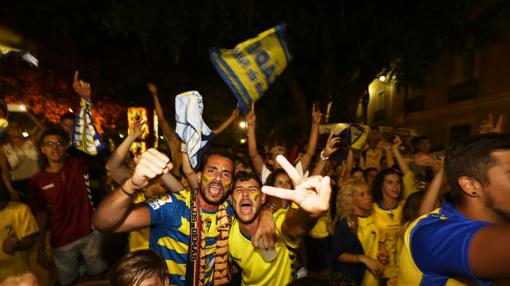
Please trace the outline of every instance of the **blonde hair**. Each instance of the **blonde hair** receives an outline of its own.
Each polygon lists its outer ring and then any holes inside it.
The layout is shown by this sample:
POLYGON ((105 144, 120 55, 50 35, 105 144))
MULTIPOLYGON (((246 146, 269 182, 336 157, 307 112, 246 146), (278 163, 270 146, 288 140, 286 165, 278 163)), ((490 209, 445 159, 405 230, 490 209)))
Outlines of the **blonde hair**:
POLYGON ((357 217, 355 213, 354 205, 353 201, 353 197, 356 191, 356 187, 362 185, 368 185, 363 179, 350 179, 344 183, 339 190, 336 200, 336 215, 333 224, 335 225, 339 220, 345 219, 348 225, 353 231, 357 231, 357 217))

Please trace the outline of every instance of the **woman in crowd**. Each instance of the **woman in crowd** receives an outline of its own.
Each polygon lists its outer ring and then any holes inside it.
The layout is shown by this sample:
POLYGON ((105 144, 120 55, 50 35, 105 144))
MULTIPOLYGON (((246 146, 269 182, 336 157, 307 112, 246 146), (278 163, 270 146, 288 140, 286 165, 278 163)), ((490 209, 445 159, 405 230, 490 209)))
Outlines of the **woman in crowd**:
POLYGON ((384 273, 384 265, 379 261, 378 256, 384 262, 384 254, 379 255, 379 237, 378 230, 372 215, 372 197, 370 193, 368 185, 361 179, 351 179, 344 183, 336 201, 337 207, 337 214, 334 220, 334 235, 332 247, 333 255, 334 259, 333 264, 333 268, 336 280, 351 281, 352 285, 378 285, 379 277, 384 273))

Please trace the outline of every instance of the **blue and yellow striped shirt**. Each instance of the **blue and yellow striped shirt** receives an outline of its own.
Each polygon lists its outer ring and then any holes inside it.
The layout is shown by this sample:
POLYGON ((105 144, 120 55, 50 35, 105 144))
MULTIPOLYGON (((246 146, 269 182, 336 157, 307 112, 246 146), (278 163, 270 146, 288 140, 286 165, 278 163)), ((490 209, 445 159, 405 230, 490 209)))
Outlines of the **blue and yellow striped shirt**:
MULTIPOLYGON (((166 262, 169 271, 170 281, 170 285, 185 285, 186 264, 188 256, 188 249, 190 242, 190 191, 183 190, 178 193, 170 193, 156 200, 148 202, 148 207, 151 217, 151 225, 149 241, 150 248, 160 254, 166 262)), ((213 285, 214 262, 216 250, 216 242, 218 234, 216 227, 216 212, 208 212, 202 209, 202 224, 206 231, 206 263, 205 267, 206 279, 206 285, 213 285)), ((233 216, 232 208, 225 201, 229 215, 233 216)))

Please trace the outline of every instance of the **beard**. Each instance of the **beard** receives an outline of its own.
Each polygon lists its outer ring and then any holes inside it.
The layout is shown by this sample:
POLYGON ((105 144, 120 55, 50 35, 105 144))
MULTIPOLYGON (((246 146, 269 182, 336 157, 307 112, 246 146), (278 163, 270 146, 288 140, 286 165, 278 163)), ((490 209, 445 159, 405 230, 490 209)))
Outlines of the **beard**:
POLYGON ((207 192, 208 185, 204 186, 201 186, 200 189, 200 193, 202 197, 202 198, 206 203, 211 205, 218 206, 222 204, 226 199, 227 195, 228 197, 228 192, 222 190, 222 194, 220 198, 218 199, 208 197, 207 192))
POLYGON ((507 210, 502 209, 495 206, 495 202, 493 198, 487 193, 486 194, 485 206, 495 213, 498 217, 499 218, 507 224, 510 224, 510 212, 507 210))

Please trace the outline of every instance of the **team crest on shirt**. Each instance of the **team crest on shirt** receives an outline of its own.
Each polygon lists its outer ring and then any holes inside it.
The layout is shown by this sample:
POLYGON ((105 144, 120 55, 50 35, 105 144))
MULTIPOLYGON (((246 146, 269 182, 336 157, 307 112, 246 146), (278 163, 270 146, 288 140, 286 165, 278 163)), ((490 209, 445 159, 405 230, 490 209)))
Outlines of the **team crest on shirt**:
POLYGON ((159 209, 162 206, 167 203, 171 203, 173 201, 170 195, 168 194, 165 195, 157 198, 152 199, 147 203, 155 210, 159 209))

